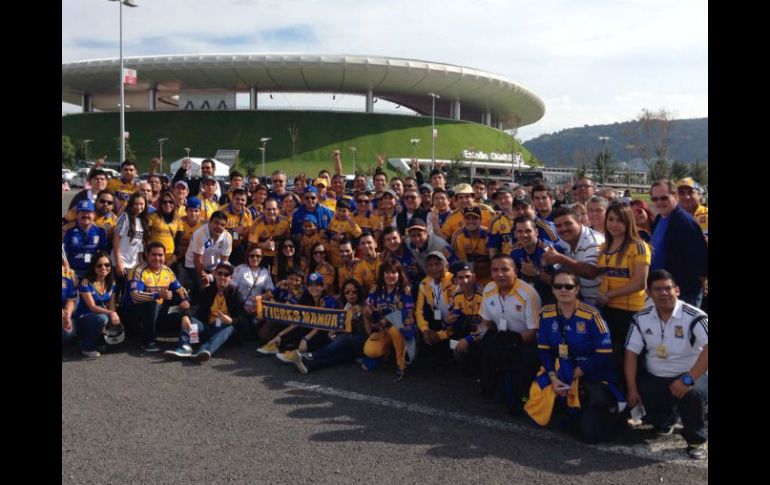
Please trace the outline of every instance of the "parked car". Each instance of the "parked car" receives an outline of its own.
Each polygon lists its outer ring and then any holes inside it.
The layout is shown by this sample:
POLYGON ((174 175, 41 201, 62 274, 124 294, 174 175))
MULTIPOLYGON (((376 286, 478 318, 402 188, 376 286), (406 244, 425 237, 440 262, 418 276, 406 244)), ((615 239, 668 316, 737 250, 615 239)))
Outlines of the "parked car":
POLYGON ((75 187, 85 187, 87 179, 87 175, 90 169, 91 168, 80 168, 75 172, 75 176, 70 180, 70 186, 75 187))

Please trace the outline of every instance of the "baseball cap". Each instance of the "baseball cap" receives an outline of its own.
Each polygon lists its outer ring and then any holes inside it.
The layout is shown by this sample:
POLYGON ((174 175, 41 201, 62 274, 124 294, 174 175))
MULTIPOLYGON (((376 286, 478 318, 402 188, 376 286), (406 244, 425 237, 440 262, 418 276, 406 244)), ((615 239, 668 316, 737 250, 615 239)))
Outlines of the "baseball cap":
POLYGON ((315 272, 308 275, 306 283, 308 285, 315 284, 319 284, 323 285, 324 284, 324 280, 322 275, 316 272, 315 272))
POLYGON ((449 270, 453 275, 457 275, 460 271, 467 270, 473 270, 472 266, 468 262, 464 261, 456 261, 450 266, 449 270))
POLYGON ((465 217, 469 215, 474 215, 480 218, 481 216, 481 211, 480 207, 476 206, 472 206, 474 207, 467 207, 463 209, 463 216, 465 217))
POLYGON ((497 197, 501 194, 512 194, 512 190, 507 187, 503 186, 500 186, 502 187, 496 189, 493 195, 493 199, 497 197))
POLYGON ((202 201, 197 197, 188 197, 186 207, 192 209, 200 209, 202 205, 202 201))
POLYGON ((321 186, 325 187, 327 186, 327 182, 325 178, 320 178, 320 177, 314 180, 313 186, 321 186))
POLYGON ((425 191, 433 193, 433 186, 427 183, 423 183, 419 188, 419 192, 422 193, 425 191))
POLYGON ((473 190, 472 186, 466 183, 461 183, 454 186, 454 193, 455 195, 464 194, 475 194, 474 190, 473 190))
POLYGON ((438 251, 431 251, 426 257, 426 263, 429 258, 434 257, 438 258, 444 262, 444 263, 448 263, 446 257, 442 252, 438 251))
POLYGON ((232 275, 234 271, 234 269, 232 265, 228 262, 220 262, 215 266, 214 271, 218 270, 222 268, 223 268, 229 271, 230 275, 232 275))
POLYGON ((383 192, 383 195, 389 195, 396 199, 398 199, 398 197, 397 193, 393 190, 392 189, 388 189, 383 192))
POLYGON ((303 223, 306 222, 311 222, 317 226, 318 224, 318 222, 317 217, 311 214, 306 214, 303 219, 303 223))
POLYGON ((699 191, 700 192, 702 192, 702 188, 697 182, 696 183, 692 177, 687 177, 685 178, 680 180, 677 184, 677 188, 680 187, 689 187, 699 191))
POLYGON ((185 187, 185 188, 189 190, 189 186, 186 181, 182 180, 180 180, 175 183, 174 182, 174 187, 181 185, 185 187))
POLYGON ((532 206, 533 204, 531 197, 527 195, 520 195, 516 196, 513 202, 513 206, 520 205, 525 205, 532 206))
POLYGON ((427 225, 425 221, 422 219, 416 217, 412 219, 407 231, 408 232, 413 229, 418 228, 423 230, 427 230, 427 225))
POLYGON ((217 181, 213 176, 209 175, 204 175, 201 179, 201 184, 204 184, 210 181, 217 182, 217 181))
POLYGON ((79 201, 76 207, 76 212, 85 211, 89 212, 93 212, 95 210, 93 202, 92 203, 89 199, 85 199, 80 201, 79 201))
POLYGON ((314 186, 310 186, 306 188, 304 193, 306 194, 310 192, 311 193, 318 194, 318 191, 316 187, 314 186))

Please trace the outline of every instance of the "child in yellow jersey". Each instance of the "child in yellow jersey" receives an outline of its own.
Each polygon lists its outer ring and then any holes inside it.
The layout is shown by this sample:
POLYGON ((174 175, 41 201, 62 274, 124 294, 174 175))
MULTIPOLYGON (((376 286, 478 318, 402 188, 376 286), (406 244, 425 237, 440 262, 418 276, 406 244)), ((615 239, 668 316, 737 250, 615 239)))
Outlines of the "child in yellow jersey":
POLYGON ((325 231, 330 242, 331 258, 332 264, 337 267, 343 262, 339 251, 339 242, 346 237, 350 239, 356 239, 362 234, 362 230, 351 216, 350 205, 347 200, 343 199, 337 203, 337 210, 329 225, 325 231))
POLYGON ((467 262, 459 261, 451 266, 450 270, 454 276, 453 280, 456 286, 456 290, 451 300, 447 321, 451 326, 447 331, 451 337, 450 346, 454 345, 454 355, 457 360, 464 363, 472 368, 478 368, 480 354, 478 344, 482 336, 479 332, 479 325, 481 321, 481 305, 483 298, 482 288, 475 282, 475 276, 471 267, 467 262))
POLYGON ((357 213, 352 216, 357 225, 358 224, 362 231, 367 230, 373 233, 377 238, 379 233, 383 228, 382 218, 371 209, 371 193, 367 191, 365 192, 360 192, 356 197, 356 203, 357 213))
POLYGON ((311 214, 306 214, 303 220, 303 233, 300 238, 300 254, 302 259, 307 262, 311 261, 312 258, 311 249, 314 244, 318 242, 328 242, 324 234, 318 231, 318 222, 316 217, 311 214))

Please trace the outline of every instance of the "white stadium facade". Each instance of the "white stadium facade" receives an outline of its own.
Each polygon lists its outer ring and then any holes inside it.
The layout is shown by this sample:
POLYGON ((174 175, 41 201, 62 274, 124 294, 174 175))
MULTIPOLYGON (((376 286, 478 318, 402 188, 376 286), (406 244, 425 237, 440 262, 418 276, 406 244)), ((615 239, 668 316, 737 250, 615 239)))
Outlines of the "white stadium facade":
MULTIPOLYGON (((433 99, 429 93, 437 94, 435 116, 478 123, 501 130, 516 128, 534 123, 545 115, 545 106, 541 99, 521 85, 495 74, 468 67, 418 60, 377 56, 256 53, 252 54, 223 54, 171 55, 124 58, 125 67, 136 70, 138 83, 125 86, 126 106, 132 111, 207 110, 236 110, 236 95, 248 94, 249 110, 261 110, 257 102, 259 93, 316 93, 353 94, 365 96, 365 112, 374 112, 374 102, 379 98, 410 109, 421 115, 431 115, 433 99)), ((81 106, 84 112, 101 111, 117 111, 119 104, 119 59, 103 59, 62 63, 62 101, 81 106)))

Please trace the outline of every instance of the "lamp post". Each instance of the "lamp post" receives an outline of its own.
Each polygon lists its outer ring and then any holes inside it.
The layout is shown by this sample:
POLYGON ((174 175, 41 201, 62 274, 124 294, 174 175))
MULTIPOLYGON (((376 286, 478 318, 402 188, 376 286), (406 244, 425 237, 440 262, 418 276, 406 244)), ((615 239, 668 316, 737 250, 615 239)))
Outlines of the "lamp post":
POLYGON ((598 139, 602 142, 604 147, 603 162, 601 166, 601 180, 603 186, 605 182, 605 177, 607 170, 608 156, 607 141, 611 138, 607 136, 599 136, 598 139))
POLYGON ((168 138, 160 138, 157 140, 159 144, 159 152, 160 162, 159 173, 163 173, 162 167, 163 159, 163 145, 167 140, 168 142, 168 138))
POLYGON ((440 96, 434 93, 428 93, 432 98, 432 142, 431 165, 431 170, 435 169, 435 141, 436 137, 435 122, 435 102, 438 97, 440 100, 440 96))
POLYGON ((84 146, 84 156, 86 163, 88 160, 88 144, 94 141, 93 139, 86 139, 82 142, 84 146))
POLYGON ((259 140, 262 144, 262 146, 258 148, 262 153, 262 175, 263 179, 266 176, 265 171, 265 155, 267 142, 271 140, 272 139, 267 137, 263 137, 259 140))
POLYGON ((352 162, 354 167, 355 167, 356 161, 356 157, 355 159, 357 148, 358 147, 353 146, 351 147, 349 147, 349 148, 352 153, 352 162))
POLYGON ((417 158, 417 149, 416 147, 417 145, 420 141, 420 139, 414 138, 415 139, 410 139, 410 143, 411 143, 413 147, 412 154, 413 158, 417 158))
POLYGON ((125 104, 124 81, 124 67, 122 51, 122 6, 124 5, 128 7, 139 7, 135 0, 108 0, 111 1, 119 1, 120 37, 120 108, 120 129, 121 157, 120 162, 124 162, 126 157, 125 146, 125 104))

